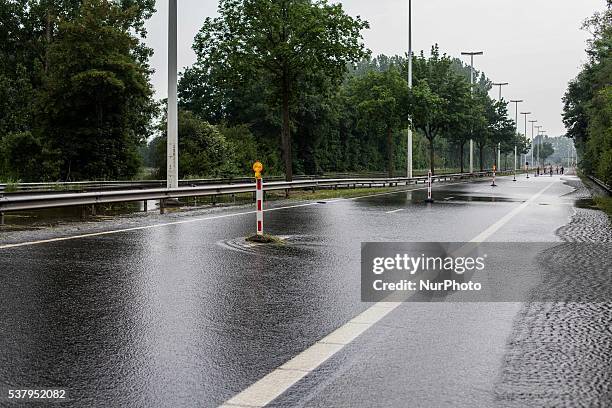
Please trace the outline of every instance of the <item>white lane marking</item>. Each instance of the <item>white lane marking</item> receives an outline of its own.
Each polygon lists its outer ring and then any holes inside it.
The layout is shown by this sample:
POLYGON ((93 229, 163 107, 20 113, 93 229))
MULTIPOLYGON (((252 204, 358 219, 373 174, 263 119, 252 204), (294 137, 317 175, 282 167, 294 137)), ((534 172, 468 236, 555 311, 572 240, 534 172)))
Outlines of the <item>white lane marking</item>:
POLYGON ((514 209, 469 242, 483 242, 511 220, 515 216, 532 203, 536 201, 543 193, 551 187, 555 183, 551 183, 537 193, 528 200, 524 202, 519 206, 514 209))
MULTIPOLYGON (((225 406, 243 405, 260 408, 266 406, 331 357, 398 307, 403 302, 378 302, 310 347, 250 386, 243 391, 226 401, 225 406), (296 379, 297 372, 302 376, 296 379), (338 347, 325 347, 332 345, 338 347)), ((530 204, 536 200, 555 183, 551 183, 523 203, 514 209, 469 242, 474 243, 482 242, 501 228, 530 204)))
MULTIPOLYGON (((94 237, 116 234, 126 232, 136 231, 175 225, 185 224, 232 217, 253 214, 257 211, 240 212, 206 217, 199 217, 191 219, 143 226, 84 234, 33 241, 18 243, 0 245, 0 250, 5 249, 36 245, 57 242, 94 237)), ((356 200, 364 198, 402 193, 409 191, 423 190, 425 188, 419 188, 415 189, 403 189, 390 192, 372 194, 349 198, 342 198, 331 200, 327 202, 331 204, 349 200, 356 200)), ((276 211, 316 205, 320 204, 317 202, 308 202, 294 205, 265 209, 264 212, 276 211)), ((451 183, 443 185, 465 184, 469 182, 462 182, 460 183, 451 183)))
POLYGON ((400 212, 406 210, 403 208, 394 210, 390 211, 387 211, 386 214, 391 214, 400 212))
MULTIPOLYGON (((4 249, 41 244, 64 241, 86 238, 115 234, 125 232, 144 230, 174 225, 178 225, 198 222, 217 219, 227 218, 237 216, 247 215, 256 213, 256 211, 244 211, 246 212, 241 212, 205 217, 201 217, 171 222, 143 226, 133 227, 122 229, 106 231, 70 236, 46 239, 44 240, 34 241, 19 243, 0 245, 0 249, 4 249)), ((319 203, 313 202, 289 206, 268 209, 264 210, 265 212, 273 211, 317 205, 319 203)))

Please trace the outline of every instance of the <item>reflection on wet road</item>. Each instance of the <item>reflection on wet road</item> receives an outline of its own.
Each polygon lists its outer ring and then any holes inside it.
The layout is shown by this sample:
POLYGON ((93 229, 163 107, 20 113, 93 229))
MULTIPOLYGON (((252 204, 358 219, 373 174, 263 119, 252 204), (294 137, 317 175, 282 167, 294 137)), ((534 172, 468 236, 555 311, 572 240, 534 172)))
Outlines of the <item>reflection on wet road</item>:
MULTIPOLYGON (((470 241, 548 184, 554 183, 539 200, 555 204, 574 203, 561 196, 573 190, 557 178, 514 182, 502 177, 496 190, 488 187, 488 182, 451 185, 434 189, 434 205, 423 203, 426 191, 418 190, 351 200, 339 200, 266 212, 266 230, 287 239, 283 247, 248 246, 242 238, 252 233, 253 216, 249 211, 223 210, 228 216, 48 243, 0 249, 0 384, 6 387, 56 387, 69 389, 70 401, 61 406, 88 407, 169 407, 218 406, 368 308, 360 302, 360 244, 366 241, 470 241)), ((273 403, 279 406, 384 406, 405 406, 409 394, 415 406, 438 406, 453 400, 453 406, 489 405, 493 400, 493 387, 520 304, 404 304, 273 403), (399 391, 387 400, 382 397, 394 389, 399 391)), ((554 231, 566 224, 573 210, 571 205, 539 206, 537 201, 492 236, 490 241, 559 241, 554 231)), ((130 227, 146 224, 146 219, 137 219, 130 227)))

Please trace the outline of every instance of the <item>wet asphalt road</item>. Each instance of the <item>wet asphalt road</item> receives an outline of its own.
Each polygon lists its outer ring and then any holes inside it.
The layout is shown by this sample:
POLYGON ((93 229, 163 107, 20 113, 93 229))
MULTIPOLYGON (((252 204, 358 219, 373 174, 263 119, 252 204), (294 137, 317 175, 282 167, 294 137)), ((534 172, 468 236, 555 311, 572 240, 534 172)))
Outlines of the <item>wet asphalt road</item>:
MULTIPOLYGON (((235 208, 178 218, 182 223, 48 243, 0 249, 0 386, 7 388, 66 388, 70 399, 59 406, 74 407, 207 407, 221 404, 369 307, 360 301, 360 243, 366 241, 395 241, 454 242, 469 241, 551 183, 545 193, 494 234, 490 241, 553 242, 561 240, 554 232, 567 223, 574 212, 573 199, 562 197, 574 190, 557 176, 526 179, 522 175, 517 183, 503 177, 495 190, 486 181, 437 187, 434 205, 423 204, 424 190, 302 205, 266 212, 266 230, 287 238, 289 244, 281 248, 250 247, 242 240, 253 231, 254 215, 235 208)), ((274 406, 354 407, 367 406, 499 406, 494 391, 514 321, 522 305, 518 303, 405 303, 273 402, 274 406)), ((129 228, 169 221, 162 218, 130 220, 129 228)), ((18 235, 5 241, 18 242, 40 239, 35 233, 18 235)), ((97 228, 112 230, 113 222, 97 228)), ((0 396, 0 406, 10 404, 0 396)))

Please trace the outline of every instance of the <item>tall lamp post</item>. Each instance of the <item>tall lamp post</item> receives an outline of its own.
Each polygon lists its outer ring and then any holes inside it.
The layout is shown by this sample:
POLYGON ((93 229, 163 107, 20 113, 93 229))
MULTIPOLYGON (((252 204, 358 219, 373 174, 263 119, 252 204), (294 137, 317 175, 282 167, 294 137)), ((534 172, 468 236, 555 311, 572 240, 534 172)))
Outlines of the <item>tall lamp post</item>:
MULTIPOLYGON (((408 5, 408 52, 408 88, 412 89, 413 85, 412 70, 412 9, 411 5, 413 0, 409 0, 408 5)), ((407 178, 413 178, 413 141, 412 122, 412 118, 409 114, 408 123, 407 158, 407 178)))
POLYGON ((168 84, 167 117, 167 188, 178 188, 178 111, 177 88, 177 0, 169 0, 168 48, 168 84))
MULTIPOLYGON (((531 115, 531 112, 521 112, 521 115, 524 115, 525 123, 525 134, 527 138, 527 119, 528 115, 531 115)), ((525 155, 525 165, 527 173, 526 179, 527 178, 529 178, 529 166, 527 160, 527 155, 525 155)), ((532 157, 531 159, 533 163, 533 146, 532 148, 532 157)))
POLYGON ((537 139, 536 148, 536 161, 538 164, 539 167, 540 163, 540 141, 541 143, 540 136, 540 129, 541 129, 545 126, 539 125, 541 126, 533 126, 537 129, 536 134, 537 139))
POLYGON ((502 99, 502 87, 505 86, 509 85, 510 84, 506 82, 504 83, 492 83, 493 86, 498 86, 499 88, 499 99, 497 100, 501 101, 502 99))
MULTIPOLYGON (((470 77, 471 91, 473 94, 474 82, 474 56, 479 55, 483 55, 482 50, 477 52, 462 52, 461 55, 470 55, 470 77)), ((469 158, 470 164, 469 162, 470 173, 473 173, 474 168, 473 163, 473 153, 474 143, 472 137, 470 140, 470 153, 469 158)))
MULTIPOLYGON (((503 101, 502 100, 502 90, 503 86, 505 86, 509 85, 508 81, 503 83, 494 83, 491 85, 500 87, 499 88, 499 102, 503 101)), ((498 143, 497 150, 497 165, 498 169, 500 167, 501 155, 501 143, 498 143)))
POLYGON ((513 181, 516 181, 517 159, 518 150, 517 152, 518 136, 518 104, 524 102, 523 100, 511 100, 510 102, 515 104, 515 134, 516 132, 515 138, 514 159, 514 177, 513 181))
MULTIPOLYGON (((530 120, 529 123, 531 123, 531 139, 535 145, 533 149, 531 151, 531 161, 533 161, 533 157, 534 151, 535 149, 537 153, 537 145, 535 136, 533 133, 534 127, 535 129, 535 124, 539 122, 536 120, 530 120)), ((537 163, 539 167, 540 164, 540 160, 539 162, 538 157, 536 154, 536 159, 534 163, 537 163)))
POLYGON ((537 155, 539 163, 541 161, 542 161, 542 166, 544 166, 543 160, 541 160, 541 155, 540 156, 542 143, 544 134, 545 136, 546 130, 539 130, 544 126, 538 126, 537 136, 538 138, 538 144, 537 155))

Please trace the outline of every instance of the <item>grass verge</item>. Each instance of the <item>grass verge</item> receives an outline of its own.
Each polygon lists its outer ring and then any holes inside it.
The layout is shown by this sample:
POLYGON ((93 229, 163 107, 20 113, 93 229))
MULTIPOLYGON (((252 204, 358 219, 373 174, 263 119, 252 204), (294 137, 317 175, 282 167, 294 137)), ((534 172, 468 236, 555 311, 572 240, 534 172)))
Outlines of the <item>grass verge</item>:
POLYGON ((607 213, 610 218, 612 219, 612 197, 596 196, 598 197, 594 197, 594 201, 598 208, 603 211, 607 213))
POLYGON ((336 189, 337 190, 329 189, 321 190, 313 192, 311 191, 292 191, 289 198, 293 200, 318 200, 338 198, 350 198, 375 194, 394 191, 399 189, 396 187, 388 187, 384 188, 378 188, 336 189))
POLYGON ((261 244, 283 244, 284 240, 278 237, 267 234, 263 234, 265 235, 252 235, 246 238, 246 241, 249 242, 261 244))

